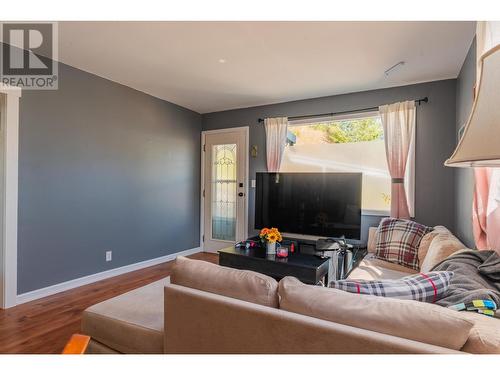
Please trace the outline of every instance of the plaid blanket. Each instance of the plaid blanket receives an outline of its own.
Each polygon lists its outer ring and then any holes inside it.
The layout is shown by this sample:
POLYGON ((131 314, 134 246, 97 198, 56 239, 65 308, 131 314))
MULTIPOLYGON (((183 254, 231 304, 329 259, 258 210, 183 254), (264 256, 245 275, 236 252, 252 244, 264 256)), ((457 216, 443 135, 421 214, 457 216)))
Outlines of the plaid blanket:
POLYGON ((453 272, 443 271, 439 272, 433 272, 416 274, 393 280, 377 280, 373 281, 361 280, 344 280, 332 281, 329 286, 338 289, 353 293, 364 294, 401 299, 421 301, 434 303, 438 300, 445 294, 449 287, 453 272))
POLYGON ((434 229, 409 220, 390 218, 384 218, 380 223, 377 232, 377 240, 375 256, 380 259, 415 269, 419 270, 418 253, 418 248, 423 237, 428 233, 434 229))

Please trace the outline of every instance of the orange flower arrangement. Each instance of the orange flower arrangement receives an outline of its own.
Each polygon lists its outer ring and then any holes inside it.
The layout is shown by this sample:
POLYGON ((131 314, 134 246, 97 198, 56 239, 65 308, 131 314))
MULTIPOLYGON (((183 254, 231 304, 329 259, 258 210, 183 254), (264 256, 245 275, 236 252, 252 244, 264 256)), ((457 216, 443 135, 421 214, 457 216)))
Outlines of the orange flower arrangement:
POLYGON ((266 241, 272 243, 274 243, 282 241, 282 237, 281 234, 278 229, 273 227, 274 228, 263 228, 260 232, 259 236, 264 243, 266 241))

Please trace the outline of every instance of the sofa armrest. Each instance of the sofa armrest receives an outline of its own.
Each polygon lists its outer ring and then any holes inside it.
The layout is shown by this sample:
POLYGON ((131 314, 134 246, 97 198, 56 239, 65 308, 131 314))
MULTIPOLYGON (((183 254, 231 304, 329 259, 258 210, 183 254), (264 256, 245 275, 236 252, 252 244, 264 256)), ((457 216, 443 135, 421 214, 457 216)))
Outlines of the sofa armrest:
POLYGON ((462 353, 457 351, 384 334, 331 322, 260 305, 176 285, 165 286, 165 323, 164 349, 166 353, 217 354, 239 353, 252 354, 274 353, 278 354, 327 353, 333 354, 366 353, 462 353))

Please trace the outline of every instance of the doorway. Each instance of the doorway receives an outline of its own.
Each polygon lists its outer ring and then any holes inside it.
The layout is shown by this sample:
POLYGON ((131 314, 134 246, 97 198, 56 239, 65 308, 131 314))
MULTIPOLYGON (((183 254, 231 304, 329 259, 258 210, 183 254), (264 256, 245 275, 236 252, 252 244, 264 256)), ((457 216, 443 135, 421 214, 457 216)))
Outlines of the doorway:
POLYGON ((201 217, 201 247, 203 251, 213 252, 229 246, 234 246, 235 243, 246 239, 248 231, 247 221, 248 215, 248 139, 249 131, 248 127, 242 127, 201 132, 202 136, 201 217))
POLYGON ((8 308, 16 305, 17 301, 17 237, 18 215, 18 157, 19 135, 19 102, 21 95, 21 89, 0 83, 0 308, 8 308))

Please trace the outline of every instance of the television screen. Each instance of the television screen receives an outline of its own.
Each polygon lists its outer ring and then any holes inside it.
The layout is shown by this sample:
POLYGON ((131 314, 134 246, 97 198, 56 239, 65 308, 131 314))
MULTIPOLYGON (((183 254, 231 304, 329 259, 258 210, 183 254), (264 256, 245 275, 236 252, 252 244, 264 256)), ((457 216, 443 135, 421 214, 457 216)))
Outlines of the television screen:
POLYGON ((257 173, 256 180, 255 229, 266 227, 277 227, 281 232, 326 237, 339 237, 344 236, 350 239, 360 239, 361 217, 362 173, 257 173))

